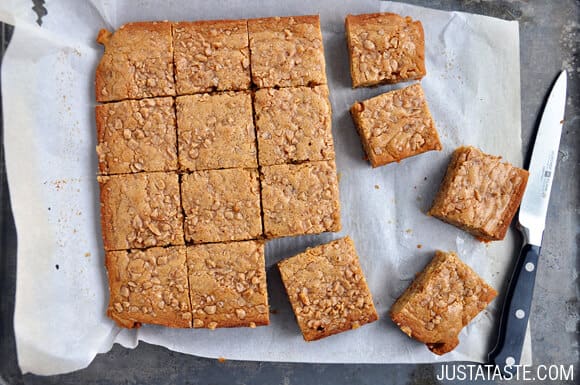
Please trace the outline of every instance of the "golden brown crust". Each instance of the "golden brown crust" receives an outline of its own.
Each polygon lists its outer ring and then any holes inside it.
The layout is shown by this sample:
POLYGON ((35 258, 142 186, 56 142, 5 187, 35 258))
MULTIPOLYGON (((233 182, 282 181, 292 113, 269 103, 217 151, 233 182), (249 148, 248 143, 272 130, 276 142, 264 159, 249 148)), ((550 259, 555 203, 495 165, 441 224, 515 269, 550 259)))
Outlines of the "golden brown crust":
POLYGON ((240 240, 256 239, 262 237, 262 226, 260 210, 260 198, 258 174, 257 170, 239 169, 215 170, 199 171, 183 175, 181 183, 182 204, 185 215, 185 235, 187 240, 195 243, 220 242, 240 240))
POLYGON ((323 43, 318 14, 307 16, 277 17, 254 19, 248 20, 248 24, 251 58, 251 67, 252 81, 259 88, 276 87, 308 86, 326 84, 326 76, 323 43))
POLYGON ((101 220, 103 240, 105 251, 143 248, 155 246, 178 245, 184 244, 183 233, 183 221, 180 202, 180 195, 177 173, 139 173, 99 177, 101 208, 101 220))
POLYGON ((462 329, 497 296, 497 292, 490 286, 469 267, 461 261, 455 253, 437 251, 433 259, 392 306, 390 312, 391 319, 399 326, 404 333, 417 340, 426 344, 430 350, 437 354, 444 354, 454 349, 459 342, 458 336, 462 329))
POLYGON ((257 155, 255 131, 252 113, 252 102, 249 92, 226 92, 217 94, 201 94, 177 97, 176 101, 177 113, 179 159, 180 169, 185 171, 230 168, 257 168, 257 155))
POLYGON ((138 22, 125 24, 113 33, 103 30, 98 33, 97 41, 105 46, 105 51, 96 69, 95 80, 96 98, 98 102, 104 102, 162 96, 175 96, 173 69, 173 49, 171 33, 171 22, 138 22))
POLYGON ((310 87, 297 87, 277 89, 261 89, 255 92, 254 104, 259 153, 259 162, 261 166, 279 164, 334 159, 335 155, 331 127, 332 119, 330 102, 328 98, 328 88, 324 86, 310 87))
POLYGON ((187 260, 190 284, 192 308, 193 327, 213 329, 227 327, 252 327, 269 324, 269 313, 265 266, 264 247, 263 243, 258 241, 237 242, 197 245, 187 247, 187 260))
POLYGON ((501 163, 501 157, 488 155, 473 147, 461 147, 456 149, 449 164, 439 191, 428 214, 462 229, 470 233, 482 241, 502 240, 504 238, 523 196, 527 183, 529 172, 507 163, 501 163))
POLYGON ((350 111, 364 148, 372 167, 377 167, 394 162, 429 151, 443 149, 423 91, 419 83, 398 90, 388 92, 362 102, 357 102, 352 106, 350 111))
POLYGON ((346 35, 350 58, 350 68, 353 88, 419 79, 426 75, 425 62, 425 44, 423 28, 421 22, 392 13, 374 13, 376 14, 347 15, 345 21, 346 35))
POLYGON ((358 328, 363 325, 377 320, 378 316, 355 250, 353 242, 348 236, 335 241, 309 249, 302 253, 278 263, 281 277, 300 328, 306 341, 312 341, 345 331, 358 328))
POLYGON ((130 173, 145 171, 177 171, 177 165, 176 126, 173 97, 139 100, 131 100, 101 105, 96 105, 96 116, 98 144, 96 149, 99 159, 99 172, 104 175, 130 173))
POLYGON ((232 90, 244 90, 250 88, 250 60, 247 24, 246 20, 212 20, 210 21, 182 22, 173 24, 174 59, 177 95, 205 92, 232 90))
POLYGON ((156 247, 145 250, 117 251, 107 251, 105 261, 109 279, 110 299, 106 314, 121 327, 130 328, 139 327, 143 323, 148 323, 180 328, 192 327, 190 307, 185 246, 162 248, 156 247))
POLYGON ((270 238, 277 237, 310 234, 315 234, 328 231, 337 232, 341 229, 338 184, 335 162, 331 161, 322 161, 293 164, 266 166, 261 167, 261 182, 263 217, 265 235, 270 238))

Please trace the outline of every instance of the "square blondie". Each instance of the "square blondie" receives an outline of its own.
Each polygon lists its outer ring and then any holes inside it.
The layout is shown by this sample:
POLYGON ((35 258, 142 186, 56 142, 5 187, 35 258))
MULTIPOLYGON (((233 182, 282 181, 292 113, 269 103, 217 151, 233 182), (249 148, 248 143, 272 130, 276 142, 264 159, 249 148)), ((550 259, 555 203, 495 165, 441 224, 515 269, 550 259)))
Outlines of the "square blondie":
POLYGON ((512 220, 521 202, 527 183, 529 173, 525 170, 506 163, 501 162, 501 157, 486 154, 474 147, 469 146, 456 149, 449 164, 438 193, 428 214, 468 232, 483 241, 502 240, 505 236, 512 220))
POLYGON ((97 146, 97 152, 99 160, 99 172, 104 175, 141 172, 139 171, 177 171, 177 155, 176 122, 173 98, 166 97, 137 100, 130 100, 96 106, 97 146))
POLYGON ((257 168, 257 155, 251 96, 248 92, 227 92, 218 94, 201 94, 176 97, 179 162, 181 170, 188 171, 229 168, 257 168))
POLYGON ((186 240, 196 243, 219 242, 254 239, 261 237, 262 233, 259 182, 257 170, 247 169, 224 169, 222 170, 213 170, 199 171, 183 175, 181 183, 182 204, 185 215, 185 234, 186 240))
POLYGON ((374 13, 376 14, 347 15, 345 22, 347 40, 350 58, 350 68, 353 88, 365 86, 372 86, 385 83, 394 83, 421 78, 426 75, 425 62, 425 44, 423 27, 420 21, 414 21, 410 18, 391 13, 374 13))
POLYGON ((183 229, 183 224, 178 177, 177 173, 140 173, 98 177, 100 188, 101 212, 101 222, 104 247, 107 251, 145 248, 155 246, 180 245, 184 244, 183 229))
POLYGON ((245 90, 250 88, 250 58, 247 25, 246 20, 212 20, 208 21, 182 22, 173 24, 173 37, 176 85, 177 95, 233 90, 245 90))
POLYGON ((298 164, 291 164, 267 166, 261 167, 261 183, 263 218, 265 235, 269 238, 310 234, 315 234, 328 231, 337 232, 341 229, 340 214, 340 207, 336 167, 334 161, 318 161, 298 164))
POLYGON ((105 46, 105 51, 97 67, 95 77, 96 98, 97 102, 119 101, 126 99, 137 99, 162 96, 175 96, 173 65, 173 51, 171 23, 167 22, 136 22, 125 24, 113 33, 103 29, 99 33, 97 42, 105 46))
POLYGON ((331 127, 332 119, 330 102, 328 98, 328 89, 325 85, 313 87, 299 87, 275 89, 260 89, 256 91, 254 103, 256 127, 258 140, 259 165, 269 165, 333 159, 335 155, 331 127))
POLYGON ((433 259, 392 306, 390 310, 390 316, 406 335, 426 344, 431 351, 439 355, 447 353, 455 348, 459 343, 458 336, 462 329, 476 316, 497 296, 497 292, 480 277, 468 266, 460 260, 456 253, 437 251, 433 259))
POLYGON ((140 327, 142 323, 156 324, 172 327, 183 328, 192 327, 192 320, 190 308, 188 278, 186 267, 186 246, 174 246, 166 248, 155 247, 144 250, 133 250, 107 251, 105 258, 109 281, 110 298, 106 314, 120 326, 128 328, 140 327))
POLYGON ((299 326, 306 341, 315 340, 345 331, 358 328, 363 325, 377 320, 378 316, 360 264, 353 242, 348 236, 330 243, 311 248, 300 254, 282 261, 278 265, 284 285, 299 326))
POLYGON ((320 28, 320 20, 318 14, 309 16, 275 17, 248 20, 248 27, 251 58, 251 69, 252 81, 258 88, 279 87, 308 86, 326 84, 326 74, 322 35, 320 28))
POLYGON ((253 327, 269 324, 269 313, 264 251, 264 244, 259 241, 236 242, 196 245, 187 247, 187 263, 189 274, 193 324, 193 328, 207 328, 212 329, 226 327, 253 327))
POLYGON ((356 102, 351 108, 351 114, 367 155, 372 167, 376 167, 400 160, 432 150, 441 150, 441 143, 420 84, 415 84, 405 88, 385 93, 362 102, 356 102))

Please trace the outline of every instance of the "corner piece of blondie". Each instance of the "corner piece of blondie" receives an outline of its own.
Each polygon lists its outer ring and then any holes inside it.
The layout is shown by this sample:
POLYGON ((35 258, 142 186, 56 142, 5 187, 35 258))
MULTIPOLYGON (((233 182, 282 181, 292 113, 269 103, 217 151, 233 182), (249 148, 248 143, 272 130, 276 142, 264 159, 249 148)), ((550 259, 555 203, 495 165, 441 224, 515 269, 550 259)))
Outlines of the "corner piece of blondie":
POLYGON ((123 250, 106 252, 106 265, 109 279, 110 301, 106 314, 120 326, 128 328, 140 327, 142 323, 148 323, 174 327, 185 328, 193 326, 190 308, 188 280, 186 266, 186 246, 173 246, 171 247, 155 247, 143 250, 123 250))
POLYGON ((118 101, 126 99, 140 99, 144 98, 175 95, 175 87, 173 67, 173 51, 171 23, 167 22, 136 22, 125 24, 114 32, 101 30, 96 41, 105 46, 105 51, 97 67, 95 77, 96 101, 101 102, 118 101))

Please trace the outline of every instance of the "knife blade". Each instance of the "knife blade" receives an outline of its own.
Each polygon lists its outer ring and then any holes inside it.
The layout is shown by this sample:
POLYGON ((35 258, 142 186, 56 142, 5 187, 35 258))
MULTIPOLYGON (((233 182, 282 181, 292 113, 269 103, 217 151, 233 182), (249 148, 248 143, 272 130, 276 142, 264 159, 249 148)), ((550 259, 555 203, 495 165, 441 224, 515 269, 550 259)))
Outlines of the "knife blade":
POLYGON ((540 253, 552 183, 553 181, 563 123, 566 99, 567 73, 562 71, 553 86, 545 106, 538 129, 529 166, 529 180, 521 204, 518 219, 519 228, 524 238, 523 247, 517 260, 508 286, 500 319, 497 343, 488 356, 489 362, 500 367, 503 372, 509 372, 513 374, 515 366, 519 364, 530 312, 538 260, 540 253))

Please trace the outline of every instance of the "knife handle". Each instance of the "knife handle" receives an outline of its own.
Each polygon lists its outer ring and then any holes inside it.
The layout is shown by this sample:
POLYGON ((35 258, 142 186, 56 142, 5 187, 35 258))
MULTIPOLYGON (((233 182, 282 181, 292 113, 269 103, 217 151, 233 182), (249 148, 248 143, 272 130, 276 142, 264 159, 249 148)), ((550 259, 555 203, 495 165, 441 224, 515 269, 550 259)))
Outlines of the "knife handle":
POLYGON ((530 312, 536 273, 538 260, 541 248, 538 246, 526 244, 522 249, 518 258, 511 280, 508 284, 508 290, 506 295, 500 320, 497 344, 489 354, 488 359, 491 364, 498 365, 502 371, 509 371, 513 373, 508 367, 519 364, 530 312))

